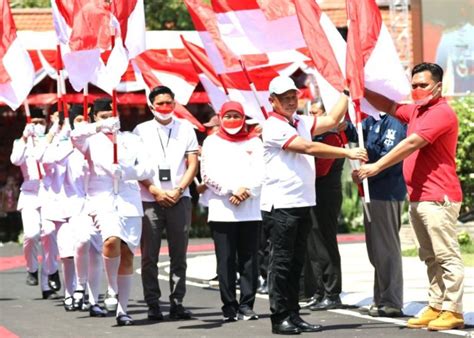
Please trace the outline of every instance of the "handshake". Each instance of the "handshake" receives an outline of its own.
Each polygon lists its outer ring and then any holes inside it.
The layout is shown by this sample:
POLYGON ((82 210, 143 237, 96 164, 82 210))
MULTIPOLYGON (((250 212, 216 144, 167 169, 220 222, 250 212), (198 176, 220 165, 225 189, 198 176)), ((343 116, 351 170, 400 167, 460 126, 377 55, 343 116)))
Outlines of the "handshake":
POLYGON ((99 130, 106 133, 114 133, 120 130, 120 120, 116 117, 110 117, 105 119, 101 120, 96 123, 97 128, 98 132, 99 130))

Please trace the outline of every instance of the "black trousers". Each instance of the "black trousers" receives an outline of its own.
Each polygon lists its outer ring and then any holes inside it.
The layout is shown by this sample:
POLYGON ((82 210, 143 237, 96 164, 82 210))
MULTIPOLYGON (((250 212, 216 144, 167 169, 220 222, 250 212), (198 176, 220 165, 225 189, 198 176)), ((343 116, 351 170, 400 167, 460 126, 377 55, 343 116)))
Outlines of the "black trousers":
POLYGON ((247 221, 245 222, 209 222, 213 232, 213 236, 217 260, 217 269, 221 299, 223 303, 222 309, 224 316, 235 316, 239 309, 248 308, 253 309, 258 281, 258 260, 257 256, 258 248, 258 240, 261 223, 260 221, 247 221), (237 303, 236 296, 236 272, 240 273, 240 299, 237 303))
POLYGON ((259 274, 267 281, 269 263, 270 255, 270 239, 271 229, 272 225, 269 216, 271 212, 261 211, 262 217, 262 223, 261 230, 259 236, 259 245, 258 256, 259 274))
POLYGON ((264 216, 269 218, 272 225, 271 234, 271 249, 269 273, 268 280, 271 317, 272 323, 278 323, 291 314, 299 312, 298 298, 299 290, 299 281, 304 263, 306 250, 306 242, 308 234, 311 228, 310 207, 300 207, 302 208, 273 209, 270 215, 264 216))
POLYGON ((341 293, 342 285, 341 260, 337 242, 337 237, 338 217, 340 213, 342 202, 341 171, 332 172, 326 176, 316 179, 317 204, 313 209, 313 226, 308 237, 306 260, 304 270, 304 296, 309 297, 313 296, 317 297, 327 297, 332 298, 336 297, 341 293))

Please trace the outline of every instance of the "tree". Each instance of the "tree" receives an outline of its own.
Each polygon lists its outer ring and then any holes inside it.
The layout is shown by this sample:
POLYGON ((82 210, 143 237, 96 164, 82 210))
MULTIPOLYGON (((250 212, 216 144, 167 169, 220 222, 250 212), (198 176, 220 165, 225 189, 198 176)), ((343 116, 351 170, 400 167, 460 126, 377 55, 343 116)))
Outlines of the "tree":
POLYGON ((50 0, 12 0, 10 3, 11 8, 47 8, 51 6, 50 0))
POLYGON ((183 0, 145 0, 145 11, 147 30, 195 30, 189 14, 183 0))

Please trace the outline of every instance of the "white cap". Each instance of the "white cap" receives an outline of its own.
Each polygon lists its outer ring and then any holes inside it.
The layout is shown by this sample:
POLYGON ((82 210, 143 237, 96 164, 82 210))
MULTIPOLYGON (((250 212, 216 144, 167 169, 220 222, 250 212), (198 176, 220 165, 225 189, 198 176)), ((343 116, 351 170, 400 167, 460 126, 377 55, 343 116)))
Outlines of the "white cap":
POLYGON ((279 95, 284 93, 290 90, 298 90, 294 82, 290 77, 286 76, 278 76, 274 78, 270 82, 269 86, 269 90, 270 94, 275 94, 279 95))

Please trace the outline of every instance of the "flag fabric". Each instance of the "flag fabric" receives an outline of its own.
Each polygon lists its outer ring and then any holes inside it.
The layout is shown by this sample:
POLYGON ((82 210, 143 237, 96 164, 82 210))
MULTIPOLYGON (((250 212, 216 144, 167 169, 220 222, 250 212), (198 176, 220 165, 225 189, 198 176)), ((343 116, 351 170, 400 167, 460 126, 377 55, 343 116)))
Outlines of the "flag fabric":
POLYGON ((363 97, 363 88, 365 87, 381 94, 397 102, 407 97, 411 89, 410 84, 402 65, 390 34, 383 22, 379 8, 374 0, 346 0, 348 17, 350 21, 348 34, 347 59, 347 76, 351 86, 351 98, 361 98, 361 110, 365 113, 378 118, 379 111, 369 104, 363 97))
POLYGON ((35 69, 27 50, 21 44, 17 37, 15 24, 11 12, 8 0, 0 0, 0 15, 1 19, 0 28, 0 100, 6 103, 12 110, 16 110, 26 98, 34 85, 35 73, 35 69))
MULTIPOLYGON (((239 102, 244 106, 245 114, 250 117, 261 121, 265 118, 255 97, 243 72, 241 71, 222 74, 217 74, 205 52, 202 48, 192 43, 188 42, 182 38, 184 46, 188 53, 190 58, 194 64, 200 80, 208 95, 214 110, 219 111, 225 101, 234 100, 239 102)), ((271 111, 272 108, 268 101, 269 93, 268 89, 270 81, 281 73, 285 71, 291 64, 285 64, 248 70, 248 75, 254 82, 259 100, 264 106, 267 111, 271 111)))
POLYGON ((110 5, 98 0, 75 0, 71 1, 63 0, 52 0, 53 20, 58 39, 61 44, 62 57, 72 86, 77 91, 81 91, 88 82, 92 83, 109 93, 119 84, 121 77, 128 67, 128 60, 145 50, 145 28, 143 8, 143 0, 121 1, 112 1, 110 5), (111 50, 106 63, 101 59, 101 54, 106 50, 111 50))
POLYGON ((312 65, 307 66, 304 71, 315 76, 324 105, 327 111, 330 111, 337 102, 344 87, 345 77, 345 65, 346 43, 341 35, 329 18, 320 8, 316 2, 312 0, 295 0, 296 13, 301 27, 302 34, 306 42, 312 61, 312 65))

